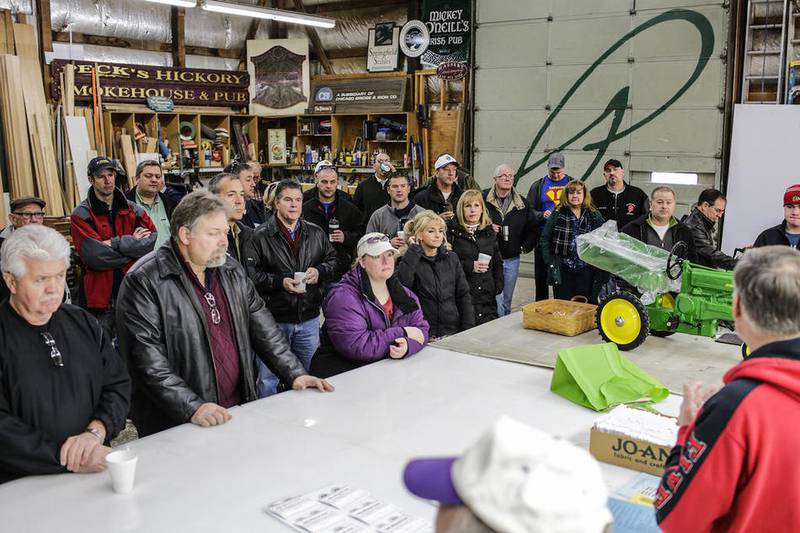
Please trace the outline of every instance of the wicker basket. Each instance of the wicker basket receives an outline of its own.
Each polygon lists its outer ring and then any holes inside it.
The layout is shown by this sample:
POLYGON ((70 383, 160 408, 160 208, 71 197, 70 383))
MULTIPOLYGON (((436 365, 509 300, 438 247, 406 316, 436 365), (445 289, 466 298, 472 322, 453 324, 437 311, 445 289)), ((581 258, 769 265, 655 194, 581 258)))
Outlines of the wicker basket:
POLYGON ((523 328, 532 329, 554 333, 566 336, 575 336, 596 328, 595 316, 597 305, 587 303, 586 297, 577 296, 570 300, 550 299, 532 303, 523 306, 523 328))

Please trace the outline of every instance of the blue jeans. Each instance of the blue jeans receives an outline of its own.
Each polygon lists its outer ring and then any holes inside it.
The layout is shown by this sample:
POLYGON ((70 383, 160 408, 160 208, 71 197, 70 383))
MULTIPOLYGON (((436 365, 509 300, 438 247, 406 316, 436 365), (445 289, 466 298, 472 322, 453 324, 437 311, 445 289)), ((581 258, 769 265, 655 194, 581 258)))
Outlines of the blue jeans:
POLYGON ((521 258, 519 256, 503 260, 504 287, 503 292, 496 296, 498 316, 500 317, 508 315, 511 310, 513 295, 519 272, 521 258))
MULTIPOLYGON (((307 371, 310 367, 311 360, 319 345, 319 332, 320 328, 319 317, 314 318, 300 323, 276 323, 287 339, 291 350, 298 358, 307 371)), ((257 392, 259 399, 275 394, 280 380, 257 358, 258 371, 257 386, 257 392)), ((291 387, 291 383, 287 383, 287 387, 291 387)))

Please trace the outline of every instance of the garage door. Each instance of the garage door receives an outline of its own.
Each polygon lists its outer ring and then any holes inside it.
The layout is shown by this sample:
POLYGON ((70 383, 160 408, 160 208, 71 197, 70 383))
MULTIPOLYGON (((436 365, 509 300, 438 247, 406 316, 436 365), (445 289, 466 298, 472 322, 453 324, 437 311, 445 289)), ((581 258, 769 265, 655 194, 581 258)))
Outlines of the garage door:
POLYGON ((517 169, 517 188, 526 193, 531 183, 546 173, 546 157, 551 150, 563 150, 569 175, 587 180, 590 185, 602 183, 602 163, 612 156, 622 161, 632 183, 650 191, 653 171, 697 174, 697 184, 677 186, 680 212, 696 199, 699 190, 718 184, 723 134, 725 71, 724 53, 729 12, 718 2, 654 0, 476 0, 473 169, 482 186, 489 186, 495 165, 506 163, 517 169))

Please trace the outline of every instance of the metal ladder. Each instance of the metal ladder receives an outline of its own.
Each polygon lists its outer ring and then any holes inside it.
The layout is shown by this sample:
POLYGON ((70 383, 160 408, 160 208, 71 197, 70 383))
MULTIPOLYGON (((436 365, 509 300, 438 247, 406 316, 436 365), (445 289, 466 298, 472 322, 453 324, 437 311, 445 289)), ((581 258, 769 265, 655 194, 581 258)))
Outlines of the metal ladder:
POLYGON ((787 39, 791 0, 748 0, 747 25, 745 39, 745 55, 743 68, 742 103, 781 104, 785 99, 785 74, 789 72, 786 62, 787 39))

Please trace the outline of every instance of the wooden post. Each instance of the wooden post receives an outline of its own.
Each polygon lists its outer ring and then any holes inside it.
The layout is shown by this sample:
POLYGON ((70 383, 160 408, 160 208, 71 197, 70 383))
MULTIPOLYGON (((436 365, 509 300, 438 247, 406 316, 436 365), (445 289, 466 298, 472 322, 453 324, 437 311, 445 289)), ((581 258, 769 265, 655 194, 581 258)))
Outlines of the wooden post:
POLYGON ((46 98, 49 100, 51 92, 50 90, 52 82, 50 68, 45 59, 45 52, 53 52, 51 19, 50 12, 50 0, 36 0, 35 4, 36 14, 36 24, 38 36, 39 52, 39 61, 41 66, 46 98))
POLYGON ((5 54, 14 55, 15 51, 12 14, 10 10, 2 9, 4 10, 0 10, 0 54, 5 54))
MULTIPOLYGON (((330 75, 335 74, 333 67, 322 45, 318 34, 315 28, 311 26, 304 26, 305 30, 314 47, 314 48, 326 74, 330 75)), ((302 0, 293 0, 295 8, 302 13, 306 13, 306 10, 302 0)))
POLYGON ((185 8, 175 7, 171 7, 172 50, 173 66, 181 68, 186 66, 185 30, 185 8))

